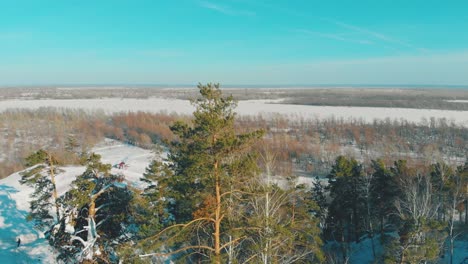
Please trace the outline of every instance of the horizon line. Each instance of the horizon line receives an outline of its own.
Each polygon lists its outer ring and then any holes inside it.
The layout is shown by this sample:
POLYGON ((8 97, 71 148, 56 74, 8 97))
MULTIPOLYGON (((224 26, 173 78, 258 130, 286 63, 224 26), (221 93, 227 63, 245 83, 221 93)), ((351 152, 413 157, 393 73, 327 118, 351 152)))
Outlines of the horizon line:
MULTIPOLYGON (((220 84, 221 88, 427 88, 431 89, 438 88, 463 88, 468 89, 468 84, 348 84, 344 83, 330 84, 224 84, 217 82, 209 82, 207 83, 220 84)), ((143 88, 143 87, 150 88, 196 88, 198 84, 175 84, 153 83, 85 83, 81 84, 59 83, 52 83, 48 84, 0 84, 0 88, 46 88, 98 88, 103 87, 126 88, 138 87, 143 88)), ((203 84, 205 83, 201 82, 199 83, 203 84)))

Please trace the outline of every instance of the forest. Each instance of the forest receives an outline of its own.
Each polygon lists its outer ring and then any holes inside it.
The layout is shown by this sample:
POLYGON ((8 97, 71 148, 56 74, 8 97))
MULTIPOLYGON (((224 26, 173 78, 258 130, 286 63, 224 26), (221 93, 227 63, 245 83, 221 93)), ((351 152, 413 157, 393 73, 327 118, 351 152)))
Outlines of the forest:
POLYGON ((278 116, 274 118, 237 116, 235 112, 236 102, 232 95, 224 95, 217 84, 199 84, 199 95, 192 101, 196 109, 192 116, 161 113, 132 112, 109 115, 99 112, 45 108, 38 110, 11 110, 0 113, 2 155, 0 159, 0 176, 4 177, 23 169, 21 183, 34 188, 28 219, 44 232, 49 243, 57 252, 57 259, 65 263, 185 263, 350 263, 350 257, 359 243, 371 243, 373 251, 367 252, 376 263, 454 263, 455 244, 468 238, 468 192, 467 129, 444 119, 431 119, 422 124, 415 124, 400 120, 386 120, 367 123, 360 120, 289 118, 278 116), (153 160, 141 177, 144 189, 133 187, 122 176, 111 173, 111 165, 102 163, 99 155, 91 152, 92 146, 105 138, 110 138, 144 148, 167 151, 167 158, 153 160), (79 163, 87 169, 74 180, 70 189, 64 195, 58 195, 55 177, 61 173, 60 166, 79 163), (297 183, 299 177, 312 178, 311 185, 297 183))

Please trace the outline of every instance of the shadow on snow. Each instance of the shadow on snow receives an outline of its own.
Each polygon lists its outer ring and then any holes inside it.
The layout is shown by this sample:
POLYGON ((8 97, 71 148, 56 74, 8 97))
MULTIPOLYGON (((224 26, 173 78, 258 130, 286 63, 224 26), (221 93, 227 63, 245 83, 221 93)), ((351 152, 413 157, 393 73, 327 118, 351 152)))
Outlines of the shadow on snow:
POLYGON ((19 191, 14 188, 4 185, 0 185, 0 263, 4 264, 17 263, 42 263, 41 259, 45 257, 43 254, 32 254, 31 252, 39 246, 47 245, 47 241, 43 238, 38 238, 38 233, 34 228, 33 224, 27 221, 26 218, 27 212, 18 210, 16 206, 16 202, 11 198, 10 193, 15 193, 19 191), (17 247, 17 240, 20 236, 22 240, 20 247, 17 247))

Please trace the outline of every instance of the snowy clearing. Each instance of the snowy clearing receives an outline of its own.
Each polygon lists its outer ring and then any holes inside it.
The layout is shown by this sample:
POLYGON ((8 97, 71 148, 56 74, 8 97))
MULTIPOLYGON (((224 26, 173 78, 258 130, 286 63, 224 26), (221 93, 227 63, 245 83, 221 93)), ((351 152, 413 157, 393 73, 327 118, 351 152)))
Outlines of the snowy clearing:
MULTIPOLYGON (((26 216, 29 209, 29 195, 33 192, 32 188, 26 186, 20 185, 19 181, 21 172, 17 172, 4 179, 0 179, 0 263, 4 264, 13 263, 55 263, 55 256, 52 249, 48 244, 41 233, 34 228, 32 223, 26 221, 26 216), (16 242, 19 237, 22 245, 18 248, 16 242)), ((92 150, 102 156, 102 162, 114 165, 122 161, 129 165, 124 169, 112 168, 112 172, 116 174, 119 173, 125 175, 126 180, 133 184, 138 186, 139 180, 149 163, 155 156, 151 151, 146 150, 111 140, 107 140, 92 150)), ((85 167, 77 166, 60 167, 65 171, 56 176, 58 194, 65 193, 76 176, 84 172, 85 167)))
MULTIPOLYGON (((374 120, 381 120, 389 118, 391 120, 406 120, 410 122, 419 123, 424 119, 428 120, 432 117, 437 119, 444 118, 457 124, 468 127, 468 111, 424 109, 396 108, 364 107, 326 106, 299 105, 281 104, 281 99, 276 100, 250 100, 240 101, 236 110, 240 115, 256 115, 261 114, 267 117, 273 117, 278 114, 281 114, 291 118, 320 119, 327 119, 332 117, 346 119, 361 119, 366 122, 371 122, 374 120)), ((106 99, 95 99, 83 100, 79 99, 61 100, 48 99, 42 100, 12 100, 0 101, 0 112, 10 109, 20 108, 21 109, 36 109, 42 107, 50 107, 91 110, 102 110, 108 114, 120 112, 139 111, 144 111, 157 113, 161 112, 185 114, 190 114, 195 110, 188 100, 155 98, 141 99, 126 99, 108 98, 106 99)))

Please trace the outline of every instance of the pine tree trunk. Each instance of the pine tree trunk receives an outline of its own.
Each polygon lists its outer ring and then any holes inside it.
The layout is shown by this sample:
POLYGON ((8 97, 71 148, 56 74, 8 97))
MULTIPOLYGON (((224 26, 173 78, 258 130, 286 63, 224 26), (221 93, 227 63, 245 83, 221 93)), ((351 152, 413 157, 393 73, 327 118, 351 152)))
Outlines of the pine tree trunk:
POLYGON ((404 249, 401 254, 400 260, 399 264, 403 264, 405 260, 404 250, 405 251, 404 249))
POLYGON ((58 202, 58 195, 56 185, 54 170, 54 166, 52 158, 52 157, 49 153, 49 164, 50 170, 51 182, 53 186, 53 194, 56 211, 57 222, 60 221, 60 210, 58 202))
POLYGON ((214 234, 215 246, 215 263, 220 264, 221 262, 220 234, 221 214, 221 198, 220 181, 218 171, 218 161, 216 160, 214 164, 215 184, 216 199, 215 220, 215 230, 214 234))
MULTIPOLYGON (((347 255, 347 249, 345 243, 348 243, 346 242, 345 241, 345 237, 344 233, 345 233, 344 227, 342 221, 340 221, 341 231, 341 237, 342 253, 343 263, 346 263, 347 255)), ((348 235, 349 237, 349 234, 348 235)))
POLYGON ((89 206, 88 214, 88 218, 93 218, 94 220, 95 214, 95 200, 93 199, 92 198, 89 206))
POLYGON ((96 230, 95 229, 95 223, 94 219, 96 210, 95 209, 95 201, 92 197, 90 204, 89 203, 88 215, 88 219, 87 242, 92 246, 89 246, 88 250, 87 248, 88 252, 85 252, 86 257, 84 258, 91 260, 94 256, 94 252, 93 247, 96 230))

